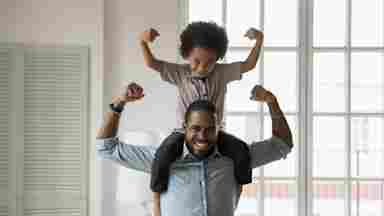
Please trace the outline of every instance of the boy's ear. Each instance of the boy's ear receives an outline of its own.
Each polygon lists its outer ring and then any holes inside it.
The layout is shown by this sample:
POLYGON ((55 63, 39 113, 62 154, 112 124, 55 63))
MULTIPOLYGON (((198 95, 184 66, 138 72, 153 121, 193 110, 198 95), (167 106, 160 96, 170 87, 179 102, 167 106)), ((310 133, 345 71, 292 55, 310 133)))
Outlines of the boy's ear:
POLYGON ((186 122, 183 122, 183 125, 182 125, 185 130, 187 127, 186 122))

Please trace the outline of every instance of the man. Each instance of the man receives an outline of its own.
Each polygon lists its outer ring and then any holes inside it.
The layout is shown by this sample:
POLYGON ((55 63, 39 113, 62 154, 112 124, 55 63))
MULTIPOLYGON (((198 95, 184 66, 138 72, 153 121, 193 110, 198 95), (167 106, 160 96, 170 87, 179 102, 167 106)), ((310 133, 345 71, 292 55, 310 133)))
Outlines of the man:
MULTIPOLYGON (((161 193, 161 216, 178 216, 182 215, 189 216, 197 215, 210 216, 233 216, 240 196, 240 186, 235 180, 233 161, 227 157, 221 155, 217 150, 217 140, 219 128, 217 124, 215 106, 206 100, 199 100, 191 104, 188 108, 184 118, 185 139, 182 156, 171 167, 168 191, 161 193)), ((98 153, 101 157, 113 160, 126 167, 149 173, 155 156, 156 148, 147 146, 139 146, 121 143, 116 137, 120 113, 127 102, 138 100, 144 97, 143 89, 135 83, 131 83, 122 95, 113 99, 111 107, 112 111, 106 114, 105 124, 99 129, 97 136, 97 145, 98 153)), ((272 132, 273 136, 269 139, 258 142, 253 142, 250 146, 251 167, 254 168, 286 157, 293 145, 291 131, 274 95, 260 86, 255 86, 251 92, 251 100, 267 102, 272 119, 272 132)))

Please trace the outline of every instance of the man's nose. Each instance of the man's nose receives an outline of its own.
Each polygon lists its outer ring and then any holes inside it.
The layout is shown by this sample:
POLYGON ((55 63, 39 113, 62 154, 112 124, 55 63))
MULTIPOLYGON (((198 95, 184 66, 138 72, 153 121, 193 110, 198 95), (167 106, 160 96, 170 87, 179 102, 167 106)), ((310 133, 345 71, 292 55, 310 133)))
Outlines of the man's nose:
POLYGON ((202 130, 200 131, 199 131, 198 135, 198 139, 202 140, 206 140, 208 138, 208 134, 207 130, 202 130))

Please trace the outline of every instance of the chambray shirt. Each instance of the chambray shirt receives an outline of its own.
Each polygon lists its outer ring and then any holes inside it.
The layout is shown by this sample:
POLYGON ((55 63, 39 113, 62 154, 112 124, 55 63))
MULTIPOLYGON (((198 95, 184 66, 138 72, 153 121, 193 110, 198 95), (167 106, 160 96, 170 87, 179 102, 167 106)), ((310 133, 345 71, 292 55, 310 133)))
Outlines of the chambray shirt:
MULTIPOLYGON (((171 167, 169 184, 167 191, 161 194, 161 216, 233 216, 239 200, 240 194, 240 186, 236 181, 234 174, 234 166, 231 159, 220 154, 217 150, 204 160, 199 160, 190 153, 184 143, 184 153, 179 159, 175 161, 171 167)), ((156 150, 156 146, 143 146, 131 144, 124 144, 116 138, 97 139, 97 151, 99 156, 103 158, 113 160, 126 167, 145 172, 150 173, 151 166, 156 150)), ((278 137, 274 137, 260 142, 254 142, 250 145, 251 167, 254 168, 261 166, 270 162, 285 158, 291 149, 288 144, 278 137)))

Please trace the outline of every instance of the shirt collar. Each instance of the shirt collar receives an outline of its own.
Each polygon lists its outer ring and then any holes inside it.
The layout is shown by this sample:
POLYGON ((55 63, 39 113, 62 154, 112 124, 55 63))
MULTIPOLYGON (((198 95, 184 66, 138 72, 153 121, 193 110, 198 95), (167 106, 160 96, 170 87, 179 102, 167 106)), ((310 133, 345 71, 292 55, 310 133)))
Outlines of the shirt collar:
MULTIPOLYGON (((184 142, 183 147, 183 152, 181 160, 182 159, 188 159, 193 158, 191 159, 196 159, 196 157, 190 152, 188 147, 187 146, 186 142, 184 142)), ((222 156, 221 154, 218 150, 217 146, 214 147, 214 152, 209 156, 206 158, 208 159, 220 157, 222 156)))
POLYGON ((189 65, 186 65, 188 73, 187 76, 188 78, 200 80, 205 80, 211 76, 212 76, 212 75, 214 72, 216 67, 216 63, 215 63, 212 69, 212 70, 207 76, 203 77, 197 76, 196 74, 192 73, 192 72, 189 65))

